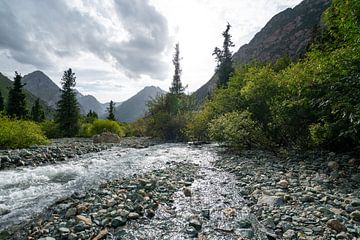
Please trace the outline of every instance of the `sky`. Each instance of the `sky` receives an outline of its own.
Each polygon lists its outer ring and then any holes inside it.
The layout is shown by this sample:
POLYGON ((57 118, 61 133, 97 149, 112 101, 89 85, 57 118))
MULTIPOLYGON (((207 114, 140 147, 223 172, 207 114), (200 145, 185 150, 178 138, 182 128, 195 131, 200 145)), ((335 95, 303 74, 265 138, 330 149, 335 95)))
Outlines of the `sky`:
POLYGON ((175 44, 179 42, 182 73, 181 79, 183 84, 188 86, 186 91, 190 93, 195 91, 209 80, 214 73, 216 63, 212 54, 215 47, 222 47, 222 34, 228 21, 232 27, 230 31, 235 46, 232 51, 237 51, 242 45, 248 43, 257 32, 276 14, 287 8, 296 6, 302 0, 0 0, 0 72, 13 79, 15 70, 24 75, 40 69, 58 85, 65 70, 72 68, 76 75, 77 89, 83 94, 91 94, 102 102, 126 100, 146 86, 158 86, 165 90, 169 88, 174 70, 172 63, 175 44))

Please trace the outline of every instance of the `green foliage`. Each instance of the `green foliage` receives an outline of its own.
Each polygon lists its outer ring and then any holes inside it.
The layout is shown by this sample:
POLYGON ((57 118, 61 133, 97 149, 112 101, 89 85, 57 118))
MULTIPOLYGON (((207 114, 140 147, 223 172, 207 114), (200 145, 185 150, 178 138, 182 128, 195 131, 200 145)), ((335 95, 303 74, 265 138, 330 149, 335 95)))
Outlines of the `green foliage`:
POLYGON ((30 121, 22 120, 9 119, 8 117, 4 116, 0 116, 0 148, 4 149, 9 148, 23 148, 28 147, 35 144, 47 144, 48 142, 41 129, 36 123, 30 121))
POLYGON ((84 123, 81 125, 80 132, 80 136, 87 137, 91 137, 97 134, 100 134, 104 132, 109 132, 114 133, 120 136, 121 137, 125 136, 125 127, 123 126, 119 123, 115 121, 102 119, 98 119, 91 123, 84 123))
POLYGON ((56 138, 60 138, 62 137, 62 133, 58 125, 55 121, 51 120, 46 120, 40 124, 40 126, 43 132, 47 138, 52 139, 56 138))
POLYGON ((76 81, 75 73, 72 72, 71 68, 65 71, 61 81, 62 88, 61 92, 61 96, 59 101, 57 105, 56 115, 55 120, 59 127, 64 137, 73 137, 77 135, 79 131, 80 127, 80 123, 79 121, 80 117, 78 103, 76 97, 76 92, 73 90, 76 84, 75 79, 76 81))
POLYGON ((115 103, 111 100, 109 104, 109 105, 108 109, 107 107, 108 115, 107 119, 109 120, 116 121, 114 113, 115 109, 115 103))
POLYGON ((32 120, 36 122, 41 122, 45 120, 45 114, 40 104, 40 102, 39 97, 35 102, 34 106, 32 107, 30 115, 32 120))
POLYGON ((4 101, 1 91, 0 92, 0 112, 4 110, 4 101))
POLYGON ((232 53, 230 49, 230 48, 235 46, 231 40, 231 36, 229 32, 231 27, 232 26, 228 23, 226 27, 226 30, 222 34, 224 38, 223 47, 224 48, 220 49, 217 46, 214 50, 213 55, 215 55, 217 63, 217 67, 216 70, 218 74, 219 79, 218 82, 218 86, 223 87, 227 86, 228 81, 230 76, 233 72, 234 70, 232 60, 232 53))
POLYGON ((146 132, 146 122, 144 118, 141 118, 137 120, 136 121, 131 123, 127 123, 125 126, 125 135, 128 136, 139 137, 143 137, 147 135, 146 132))
POLYGON ((145 118, 145 124, 146 134, 150 136, 166 140, 179 141, 185 140, 186 136, 184 130, 188 120, 188 112, 195 106, 193 99, 190 97, 185 95, 173 94, 169 93, 159 97, 150 102, 148 106, 148 111, 145 118))
POLYGON ((232 147, 239 148, 250 148, 255 146, 264 145, 265 141, 264 135, 261 130, 256 121, 252 120, 250 112, 245 111, 243 112, 233 112, 227 113, 211 121, 209 125, 209 131, 211 139, 218 141, 223 142, 232 147))
POLYGON ((9 92, 8 97, 6 112, 7 112, 8 116, 13 117, 20 118, 18 119, 25 118, 27 114, 25 98, 25 94, 23 92, 23 86, 24 86, 21 82, 22 76, 16 72, 15 71, 15 75, 13 85, 9 92))
POLYGON ((91 110, 89 110, 89 111, 85 117, 83 118, 83 122, 88 123, 93 123, 97 118, 98 120, 98 116, 97 113, 91 110))

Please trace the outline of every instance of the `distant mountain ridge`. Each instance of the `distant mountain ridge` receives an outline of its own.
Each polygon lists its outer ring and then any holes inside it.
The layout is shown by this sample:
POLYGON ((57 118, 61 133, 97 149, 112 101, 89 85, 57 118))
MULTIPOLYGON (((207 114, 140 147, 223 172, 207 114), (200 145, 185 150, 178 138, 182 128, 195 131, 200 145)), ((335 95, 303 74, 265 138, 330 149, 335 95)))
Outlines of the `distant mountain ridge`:
MULTIPOLYGON (((40 71, 35 71, 24 76, 22 82, 26 84, 24 88, 47 103, 50 107, 56 108, 56 105, 61 95, 61 89, 44 73, 40 71)), ((77 96, 76 95, 79 105, 81 114, 85 114, 91 110, 96 112, 99 116, 104 114, 106 109, 94 96, 90 95, 82 95, 79 91, 75 89, 77 96)))
MULTIPOLYGON (((306 49, 313 37, 314 28, 321 25, 321 14, 331 5, 330 0, 305 0, 292 9, 290 8, 287 9, 274 16, 254 37, 249 43, 242 46, 233 56, 234 65, 240 65, 248 63, 253 60, 262 61, 269 61, 273 62, 283 56, 288 55, 291 59, 296 59, 303 55, 306 51, 306 49)), ((196 99, 200 102, 204 101, 207 97, 216 87, 218 79, 217 75, 215 73, 211 79, 194 93, 196 99)))
MULTIPOLYGON (((6 102, 7 102, 9 90, 13 87, 13 81, 12 81, 7 77, 1 73, 0 74, 0 90, 5 101, 6 102)), ((24 92, 26 96, 26 107, 29 112, 34 104, 38 97, 33 94, 29 91, 25 89, 24 88, 24 92)), ((43 108, 45 112, 45 114, 48 118, 52 118, 54 115, 54 109, 47 104, 46 101, 40 100, 40 103, 43 108)))
POLYGON ((132 122, 144 116, 147 109, 147 102, 157 97, 166 93, 165 91, 158 87, 152 86, 147 86, 135 95, 129 99, 123 102, 120 106, 116 106, 115 111, 115 116, 118 121, 127 122, 132 122))

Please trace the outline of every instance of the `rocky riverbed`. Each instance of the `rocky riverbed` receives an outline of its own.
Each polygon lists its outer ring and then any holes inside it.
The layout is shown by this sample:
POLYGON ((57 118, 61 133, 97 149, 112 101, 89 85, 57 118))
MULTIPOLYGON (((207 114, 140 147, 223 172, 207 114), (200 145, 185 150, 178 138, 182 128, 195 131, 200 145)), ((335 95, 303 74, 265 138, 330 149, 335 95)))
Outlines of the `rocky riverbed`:
POLYGON ((134 148, 145 148, 156 143, 154 141, 148 138, 122 138, 119 143, 93 143, 93 140, 88 138, 70 138, 68 139, 64 138, 62 139, 55 139, 51 140, 51 144, 40 146, 34 145, 33 147, 26 149, 4 150, 0 150, 0 170, 8 169, 12 169, 19 167, 29 166, 33 167, 50 164, 54 164, 70 160, 75 160, 80 156, 89 153, 99 152, 110 148, 114 146, 122 146, 134 148))
MULTIPOLYGON (((325 152, 289 153, 277 156, 272 153, 258 150, 242 152, 236 155, 228 153, 216 145, 190 146, 183 144, 163 144, 142 148, 147 145, 128 140, 128 144, 78 158, 80 163, 68 163, 71 169, 79 169, 79 173, 75 173, 68 179, 62 179, 58 187, 47 191, 64 192, 54 196, 56 200, 41 211, 36 213, 30 222, 14 224, 0 233, 0 239, 39 239, 43 240, 66 239, 184 239, 230 239, 345 239, 358 240, 360 236, 360 165, 357 158, 325 152)), ((43 167, 37 167, 30 171, 29 177, 37 174, 38 169, 43 167)), ((66 165, 58 165, 60 169, 67 169, 66 165)), ((46 197, 46 193, 37 197, 41 199, 46 197)), ((45 184, 53 184, 51 179, 45 184)), ((2 212, 6 218, 8 213, 2 212)), ((44 201, 45 205, 51 202, 44 201)))
POLYGON ((296 154, 297 153, 288 154, 282 157, 277 157, 268 152, 254 151, 246 151, 237 156, 227 156, 216 162, 215 166, 221 167, 237 176, 237 184, 242 187, 241 195, 245 197, 252 212, 263 225, 274 232, 280 238, 289 239, 360 239, 360 164, 359 160, 346 155, 337 155, 333 153, 323 153, 315 152, 296 154))

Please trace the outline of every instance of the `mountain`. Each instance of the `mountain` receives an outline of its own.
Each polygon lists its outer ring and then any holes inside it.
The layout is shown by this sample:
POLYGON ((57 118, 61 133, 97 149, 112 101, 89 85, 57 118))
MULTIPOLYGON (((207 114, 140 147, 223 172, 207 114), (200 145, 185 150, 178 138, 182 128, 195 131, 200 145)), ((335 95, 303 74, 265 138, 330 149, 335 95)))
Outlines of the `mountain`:
MULTIPOLYGON (((256 34, 252 40, 247 44, 243 45, 233 56, 233 61, 236 66, 248 63, 253 60, 274 62, 281 57, 287 55, 292 59, 296 59, 304 55, 309 44, 313 38, 314 30, 319 26, 321 26, 321 15, 331 4, 329 0, 305 0, 292 9, 290 8, 287 9, 274 16, 265 26, 260 32, 256 34)), ((214 76, 204 85, 197 90, 194 94, 197 100, 201 102, 211 93, 216 86, 218 79, 216 73, 214 76)))
POLYGON ((94 111, 100 116, 104 114, 105 114, 106 108, 103 104, 98 101, 94 96, 90 95, 79 95, 78 93, 77 98, 78 102, 82 109, 81 112, 84 112, 84 114, 88 113, 90 110, 94 111))
POLYGON ((118 121, 127 122, 132 122, 138 119, 139 118, 143 117, 147 109, 147 105, 146 105, 148 101, 157 97, 158 96, 167 93, 158 87, 152 86, 147 86, 135 95, 129 99, 123 102, 120 106, 116 106, 115 111, 115 116, 118 121))
POLYGON ((23 77, 22 82, 26 84, 24 88, 39 98, 44 101, 50 106, 55 108, 57 103, 60 98, 61 92, 59 87, 46 75, 43 72, 39 71, 35 71, 29 74, 28 74, 23 77))
MULTIPOLYGON (((12 81, 8 78, 2 74, 0 72, 0 90, 5 101, 6 102, 8 97, 9 89, 12 88, 13 84, 13 81, 12 81)), ((30 92, 28 90, 24 89, 24 92, 26 96, 26 105, 29 112, 30 112, 31 108, 34 104, 38 97, 34 95, 30 92)), ((45 101, 41 100, 40 99, 40 103, 44 110, 46 115, 48 118, 52 118, 53 117, 55 112, 53 108, 49 106, 48 105, 45 101)))
MULTIPOLYGON (((24 88, 45 102, 50 106, 55 108, 57 103, 60 98, 61 93, 61 89, 44 73, 40 71, 35 71, 24 76, 22 81, 26 84, 24 88)), ((94 111, 99 115, 104 114, 106 108, 104 108, 102 104, 94 97, 91 95, 82 95, 79 91, 75 89, 77 99, 79 103, 80 111, 81 114, 86 114, 90 110, 94 111)))

